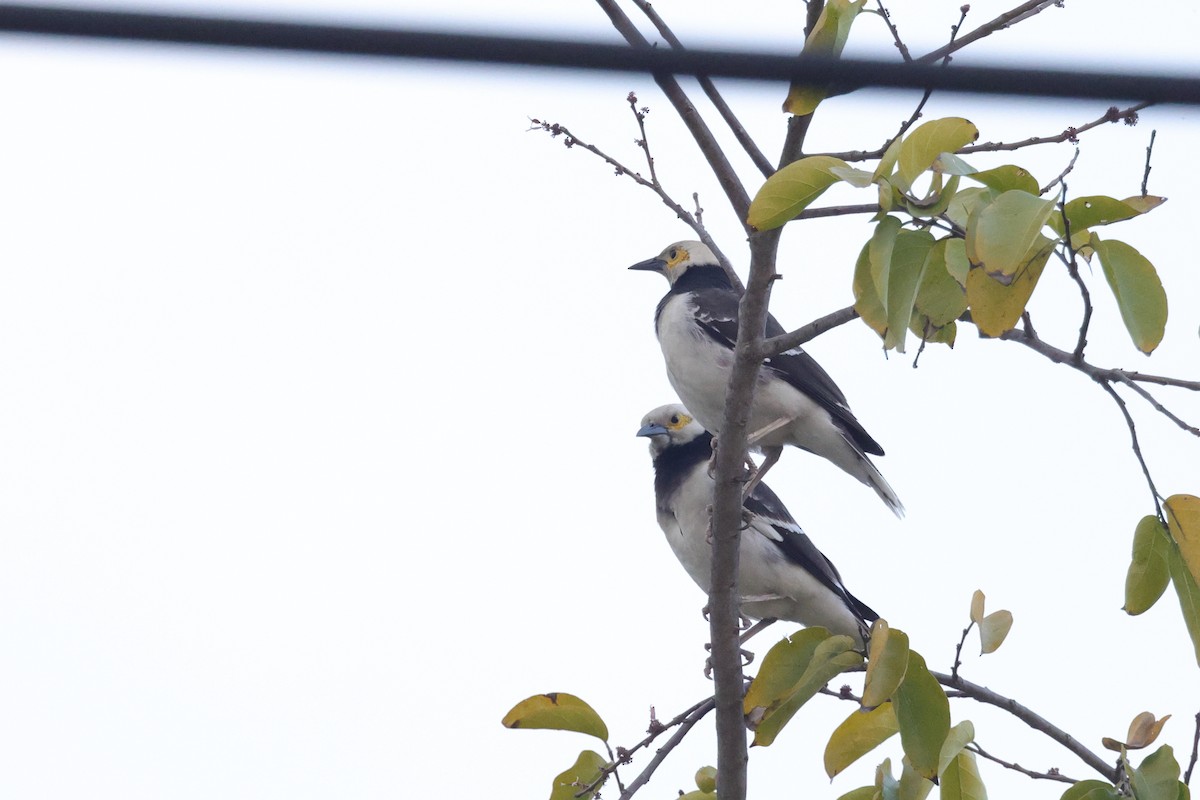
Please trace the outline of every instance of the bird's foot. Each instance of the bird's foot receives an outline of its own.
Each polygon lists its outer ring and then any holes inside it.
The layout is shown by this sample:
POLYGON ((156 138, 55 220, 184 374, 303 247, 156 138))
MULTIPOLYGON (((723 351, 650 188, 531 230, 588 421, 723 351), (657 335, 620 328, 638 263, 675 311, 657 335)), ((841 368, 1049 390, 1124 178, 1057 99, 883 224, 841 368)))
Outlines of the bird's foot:
MULTIPOLYGON (((739 654, 742 659, 742 667, 747 666, 753 662, 756 655, 752 652, 744 649, 739 649, 739 654)), ((704 674, 707 679, 711 680, 713 668, 711 656, 705 660, 704 674)), ((706 644, 705 649, 711 652, 711 644, 706 644)))

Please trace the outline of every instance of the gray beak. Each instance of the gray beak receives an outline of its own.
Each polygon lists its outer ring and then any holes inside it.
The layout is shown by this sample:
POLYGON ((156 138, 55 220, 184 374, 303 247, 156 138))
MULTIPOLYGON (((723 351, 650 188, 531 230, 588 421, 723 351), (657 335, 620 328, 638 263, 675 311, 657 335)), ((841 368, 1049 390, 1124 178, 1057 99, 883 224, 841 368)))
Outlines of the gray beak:
POLYGON ((629 270, 652 271, 661 273, 665 273, 666 261, 658 256, 638 263, 628 267, 629 270))
POLYGON ((635 436, 642 437, 651 437, 659 435, 667 435, 669 432, 667 428, 660 424, 653 423, 642 426, 637 432, 635 436))

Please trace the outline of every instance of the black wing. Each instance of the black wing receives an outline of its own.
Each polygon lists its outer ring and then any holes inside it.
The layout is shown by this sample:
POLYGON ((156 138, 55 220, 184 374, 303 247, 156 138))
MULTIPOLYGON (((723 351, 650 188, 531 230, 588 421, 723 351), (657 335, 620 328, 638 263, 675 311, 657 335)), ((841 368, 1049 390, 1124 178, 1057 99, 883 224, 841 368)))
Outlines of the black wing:
MULTIPOLYGON (((884 450, 865 430, 851 411, 844 395, 836 384, 815 359, 799 346, 764 361, 764 367, 812 399, 829 412, 837 425, 864 453, 884 455, 884 450)), ((719 289, 702 289, 694 292, 697 325, 712 339, 732 350, 736 343, 738 332, 738 297, 732 291, 719 289)), ((772 315, 768 315, 766 333, 768 337, 781 335, 786 331, 772 315)))
POLYGON ((744 502, 744 507, 770 525, 778 535, 775 541, 788 560, 800 566, 833 592, 841 596, 860 617, 869 622, 878 619, 878 614, 848 591, 834 565, 812 542, 795 521, 781 501, 769 487, 761 482, 744 502))

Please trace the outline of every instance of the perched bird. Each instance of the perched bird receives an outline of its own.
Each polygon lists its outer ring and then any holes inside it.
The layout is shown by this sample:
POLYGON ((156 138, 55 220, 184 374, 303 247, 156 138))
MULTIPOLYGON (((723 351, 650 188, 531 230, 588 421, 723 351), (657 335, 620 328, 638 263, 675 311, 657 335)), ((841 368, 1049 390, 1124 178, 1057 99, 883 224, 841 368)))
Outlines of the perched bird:
MULTIPOLYGON (((861 645, 878 614, 849 593, 836 569, 803 532, 776 495, 761 482, 743 502, 746 525, 740 539, 738 583, 743 615, 761 620, 789 620, 809 626, 822 626, 834 633, 850 635, 861 645)), ((670 404, 654 409, 645 416, 637 435, 649 438, 655 474, 654 482, 658 522, 677 558, 702 591, 709 592, 711 563, 710 508, 714 482, 708 469, 712 437, 680 404, 670 404)))
MULTIPOLYGON (((628 269, 658 272, 666 277, 671 287, 656 307, 655 326, 671 385, 702 426, 719 437, 738 329, 739 296, 711 250, 699 241, 681 241, 667 247, 659 256, 633 265, 628 269)), ((749 426, 752 445, 762 450, 764 457, 755 482, 778 460, 784 445, 792 445, 822 456, 873 489, 897 516, 903 516, 903 504, 867 455, 884 455, 882 447, 869 435, 851 411, 843 393, 818 363, 799 346, 765 360, 759 373, 749 426)), ((767 319, 766 336, 775 336, 786 332, 773 317, 767 319)))

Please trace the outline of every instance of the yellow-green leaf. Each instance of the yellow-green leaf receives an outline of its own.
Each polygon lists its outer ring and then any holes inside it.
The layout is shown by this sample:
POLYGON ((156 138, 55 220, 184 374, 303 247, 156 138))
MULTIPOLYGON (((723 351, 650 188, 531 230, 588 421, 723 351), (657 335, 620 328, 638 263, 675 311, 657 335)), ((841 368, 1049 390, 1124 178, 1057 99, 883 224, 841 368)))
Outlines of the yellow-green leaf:
POLYGON ((1013 328, 1020 319, 1053 250, 1053 242, 1043 236, 1031 249, 1032 254, 1025 268, 1017 273, 1011 285, 1005 286, 990 277, 981 269, 971 269, 967 277, 966 290, 973 321, 983 334, 995 337, 1013 328))
POLYGON ((934 325, 929 317, 915 309, 908 330, 927 343, 936 343, 945 344, 953 348, 956 338, 957 324, 952 321, 942 326, 934 325))
POLYGON ((986 800, 987 794, 979 772, 974 753, 963 749, 941 775, 939 783, 941 800, 986 800))
POLYGON ((961 176, 971 175, 977 172, 977 170, 961 158, 952 153, 942 152, 932 165, 932 170, 940 173, 961 176))
POLYGON ((747 715, 751 720, 758 719, 757 724, 752 726, 755 731, 754 745, 769 746, 799 709, 821 689, 832 678, 848 670, 861 666, 863 660, 861 655, 854 651, 855 643, 848 635, 831 636, 817 645, 806 668, 787 696, 783 700, 765 708, 753 708, 746 702, 747 715))
POLYGON ((1102 781, 1091 779, 1077 782, 1065 791, 1059 800, 1119 800, 1120 796, 1112 785, 1102 781))
POLYGON ((965 241, 960 238, 945 239, 946 243, 944 256, 947 270, 965 290, 970 264, 965 252, 965 241))
POLYGON ((958 189, 960 178, 956 175, 951 177, 943 188, 940 184, 940 175, 935 178, 929 195, 925 198, 918 200, 910 198, 906 200, 906 208, 912 216, 922 218, 936 218, 946 211, 958 189))
POLYGON ((873 180, 877 180, 883 177, 890 175, 898 159, 902 143, 902 139, 896 138, 891 143, 883 155, 873 174, 873 180))
POLYGON ((1144 353, 1150 354, 1162 340, 1168 315, 1167 298, 1160 279, 1152 263, 1131 246, 1118 240, 1101 240, 1093 234, 1091 242, 1100 260, 1105 276, 1116 299, 1123 320, 1136 347, 1144 353))
POLYGON ((1200 497, 1178 493, 1166 499, 1165 505, 1170 533, 1193 577, 1200 583, 1200 497))
POLYGON ((1130 776, 1130 781, 1136 800, 1177 800, 1179 793, 1179 784, 1180 768, 1169 745, 1164 745, 1153 753, 1146 757, 1130 776))
POLYGON ((932 790, 935 784, 917 773, 907 758, 903 758, 901 775, 899 781, 897 796, 896 800, 925 800, 932 790))
POLYGON ((812 661, 817 646, 829 638, 831 633, 820 627, 809 627, 801 630, 777 642, 767 653, 757 674, 751 683, 744 698, 744 712, 749 718, 755 709, 767 709, 776 707, 788 697, 812 661))
POLYGON ((895 242, 901 228, 901 220, 886 214, 878 220, 868 244, 868 252, 871 274, 875 289, 882 302, 886 314, 889 286, 890 270, 895 242))
POLYGON ((715 767, 711 766, 704 766, 697 770, 694 778, 698 789, 703 792, 709 793, 715 792, 717 783, 717 771, 715 767))
POLYGON ((824 764, 827 775, 833 778, 851 764, 899 731, 891 702, 885 702, 869 710, 856 710, 833 731, 824 753, 824 764))
POLYGON ((1054 202, 1020 190, 1010 190, 1002 193, 990 203, 979 208, 969 221, 966 233, 966 253, 972 265, 981 268, 991 277, 1003 284, 1010 285, 1018 271, 1028 263, 1031 250, 1043 237, 1041 232, 1054 208, 1054 202))
POLYGON ((905 352, 905 340, 918 289, 925 269, 926 258, 933 245, 933 236, 927 231, 900 230, 896 237, 888 270, 886 305, 888 317, 888 326, 884 344, 885 349, 895 348, 900 353, 905 352))
POLYGON ((938 774, 941 775, 967 744, 974 741, 975 735, 973 724, 967 719, 950 729, 939 755, 938 774))
POLYGON ((831 173, 841 180, 857 188, 865 188, 874 182, 874 177, 873 173, 863 170, 847 166, 843 167, 835 166, 830 169, 831 173))
POLYGON ((550 729, 572 731, 588 734, 605 741, 608 737, 608 730, 603 720, 587 703, 575 696, 565 693, 549 693, 530 697, 514 706, 503 718, 502 724, 509 728, 550 729))
POLYGON ((840 178, 831 170, 835 168, 848 168, 846 162, 830 156, 810 156, 788 164, 767 179, 756 195, 750 206, 747 221, 749 225, 758 230, 767 230, 779 227, 796 216, 840 178))
MULTIPOLYGON (((1106 196, 1086 196, 1073 199, 1065 205, 1064 212, 1073 235, 1083 230, 1096 226, 1109 224, 1137 216, 1140 212, 1125 202, 1106 196)), ((1050 218, 1050 224, 1061 237, 1066 232, 1059 213, 1050 218)))
POLYGON ((907 634, 900 630, 891 630, 885 620, 880 619, 873 623, 870 636, 869 653, 863 695, 861 702, 864 708, 872 708, 881 704, 892 697, 893 693, 903 680, 908 665, 909 641, 907 634))
POLYGON ((1014 165, 1005 165, 991 169, 968 174, 969 178, 979 182, 997 192, 1005 192, 1011 190, 1017 190, 1034 195, 1039 194, 1039 185, 1036 179, 1024 168, 1014 165))
POLYGON ((1186 627, 1192 641, 1198 665, 1200 665, 1200 587, 1178 552, 1172 549, 1168 557, 1168 568, 1178 596, 1186 627))
POLYGON ((1132 549, 1132 558, 1126 577, 1124 610, 1131 615, 1139 615, 1153 606, 1163 594, 1169 582, 1168 557, 1171 550, 1171 537, 1159 519, 1153 515, 1146 515, 1136 526, 1132 549))
POLYGON ((554 778, 550 800, 572 800, 579 797, 583 800, 590 800, 603 783, 598 784, 595 790, 580 794, 581 790, 597 780, 608 763, 603 756, 593 751, 583 751, 572 766, 554 778))
MULTIPOLYGON (((962 253, 962 241, 957 239, 943 239, 934 243, 927 256, 927 261, 917 293, 914 307, 928 318, 933 325, 940 328, 949 324, 958 318, 967 308, 967 300, 964 288, 951 273, 947 261, 947 253, 957 241, 957 252, 962 253)), ((962 270, 964 282, 966 277, 966 270, 962 270)))
POLYGON ((985 615, 985 609, 986 597, 982 590, 976 590, 973 594, 970 609, 970 613, 969 617, 971 621, 977 624, 981 623, 985 615))
POLYGON ((891 759, 886 759, 876 767, 876 779, 875 784, 877 792, 876 796, 882 800, 899 800, 899 783, 892 774, 891 759))
POLYGON ((932 779, 937 775, 941 747, 950 729, 949 703, 943 690, 926 666, 923 658, 914 651, 910 651, 909 662, 904 680, 893 695, 894 708, 900 731, 902 748, 916 771, 924 777, 932 779))
MULTIPOLYGON (((803 50, 804 55, 816 55, 835 58, 841 55, 854 19, 867 0, 830 0, 825 5, 819 18, 806 40, 803 50)), ((783 111, 797 115, 811 114, 827 94, 827 88, 792 82, 783 111)))
POLYGON ((876 792, 876 786, 867 786, 859 787, 840 796, 837 800, 874 800, 876 792))
POLYGON ((1004 610, 1000 610, 986 616, 979 625, 981 641, 981 654, 989 654, 998 649, 1003 642, 1012 626, 1013 620, 1011 612, 1004 610))
POLYGON ((854 308, 862 320, 878 334, 882 337, 887 331, 887 316, 873 277, 870 256, 870 242, 862 247, 858 257, 852 283, 852 288, 855 300, 854 308))
POLYGON ((943 153, 953 153, 978 138, 978 130, 974 124, 965 119, 952 117, 928 121, 917 127, 903 140, 898 157, 898 171, 902 187, 908 189, 920 174, 931 167, 935 160, 943 153))
POLYGON ((959 190, 952 199, 944 215, 957 226, 964 231, 968 228, 971 216, 980 208, 991 203, 1000 193, 983 187, 959 190))
POLYGON ((1166 202, 1167 198, 1158 196, 1144 195, 1140 195, 1126 198, 1121 201, 1133 208, 1140 214, 1144 214, 1166 202))

